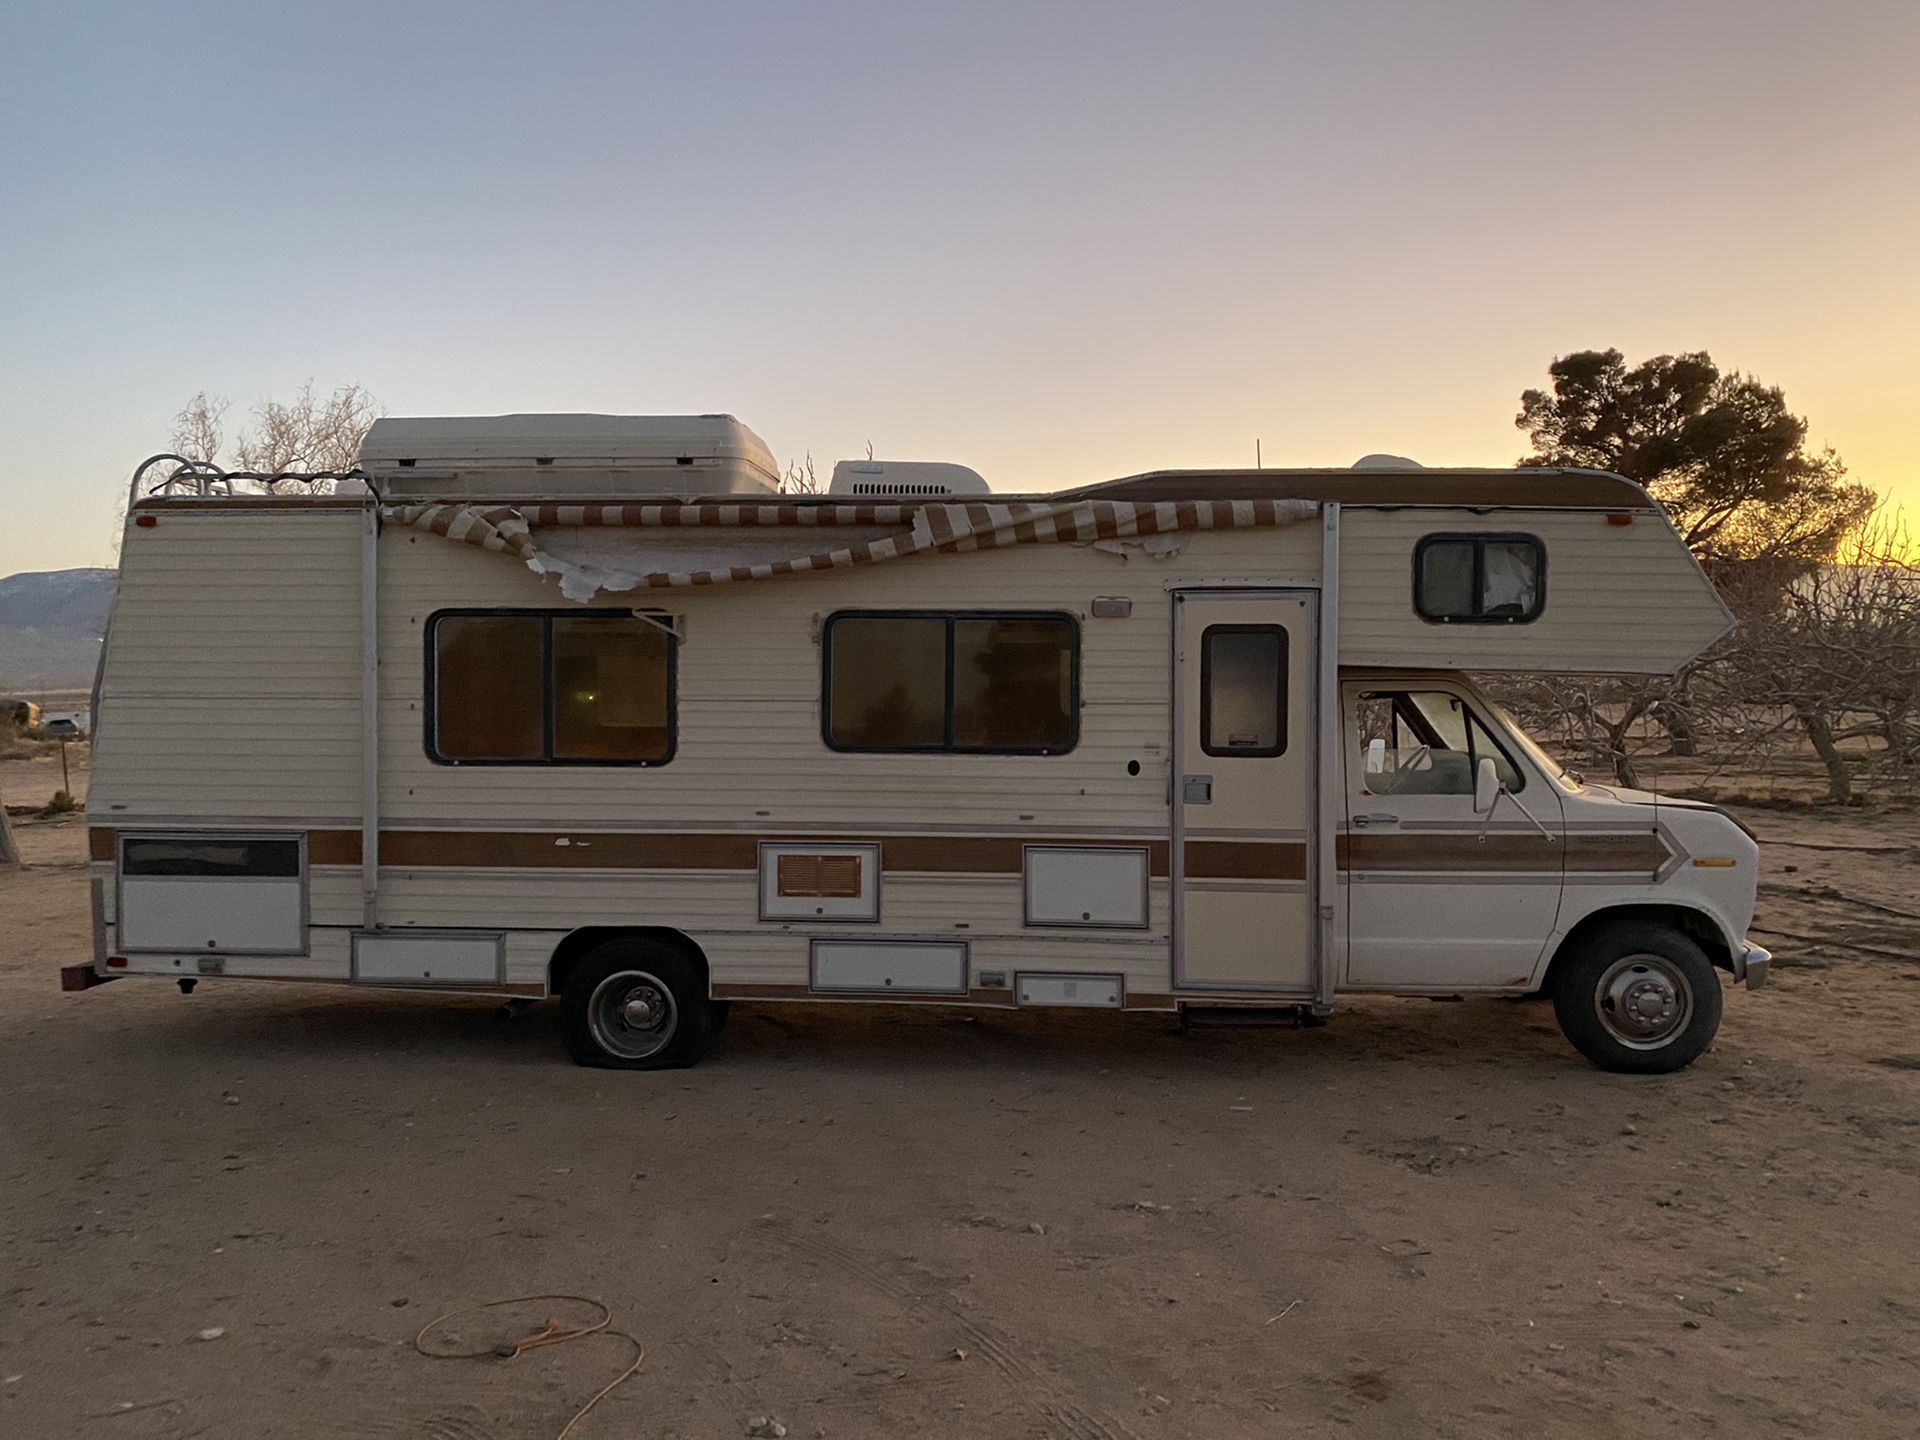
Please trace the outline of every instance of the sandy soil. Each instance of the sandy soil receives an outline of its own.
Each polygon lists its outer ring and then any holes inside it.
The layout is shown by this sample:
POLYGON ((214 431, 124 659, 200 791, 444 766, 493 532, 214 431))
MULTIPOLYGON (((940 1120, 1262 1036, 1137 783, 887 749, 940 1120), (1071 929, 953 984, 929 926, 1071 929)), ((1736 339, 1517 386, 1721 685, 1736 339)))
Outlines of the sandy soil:
MULTIPOLYGON (((1173 1032, 1160 1020, 740 1008, 717 1055, 693 1072, 620 1076, 566 1065, 550 1006, 505 1023, 486 1005, 235 984, 184 997, 156 981, 60 995, 54 971, 88 954, 80 823, 15 822, 31 869, 0 877, 0 1434, 23 1437, 548 1437, 627 1361, 621 1342, 604 1337, 502 1360, 432 1363, 409 1348, 416 1327, 459 1302, 548 1291, 598 1296, 648 1348, 647 1363, 574 1436, 739 1437, 751 1416, 773 1414, 794 1436, 1165 1437, 1384 1435, 1479 1437, 1914 1436, 1920 1413, 1920 921, 1867 908, 1919 909, 1920 820, 1750 812, 1762 833, 1844 850, 1770 846, 1764 916, 1784 960, 1768 990, 1730 995, 1719 1047, 1684 1075, 1641 1080, 1599 1074, 1574 1056, 1537 1003, 1365 1003, 1318 1031, 1173 1032)), ((586 1312, 546 1301, 466 1328, 482 1345, 586 1312)))
MULTIPOLYGON (((11 813, 27 808, 37 809, 46 806, 63 786, 63 774, 58 745, 33 745, 31 755, 19 755, 0 760, 0 800, 11 813)), ((67 776, 74 794, 84 796, 87 782, 89 747, 85 741, 69 742, 67 776)))

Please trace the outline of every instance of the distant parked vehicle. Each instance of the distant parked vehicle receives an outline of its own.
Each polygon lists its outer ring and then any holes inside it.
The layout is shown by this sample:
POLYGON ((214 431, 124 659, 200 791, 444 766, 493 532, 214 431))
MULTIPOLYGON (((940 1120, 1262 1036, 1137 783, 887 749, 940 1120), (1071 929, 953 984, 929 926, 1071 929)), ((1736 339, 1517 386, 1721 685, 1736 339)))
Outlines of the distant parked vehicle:
POLYGON ((45 721, 41 732, 46 738, 66 740, 82 738, 84 733, 77 721, 66 716, 45 721))

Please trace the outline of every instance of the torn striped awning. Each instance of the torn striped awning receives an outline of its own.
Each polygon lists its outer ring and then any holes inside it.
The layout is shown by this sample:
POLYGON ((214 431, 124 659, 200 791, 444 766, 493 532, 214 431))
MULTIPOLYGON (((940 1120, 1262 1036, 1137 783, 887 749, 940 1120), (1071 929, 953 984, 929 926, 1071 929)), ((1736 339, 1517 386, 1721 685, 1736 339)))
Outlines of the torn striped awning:
POLYGON ((927 553, 959 553, 1031 543, 1122 545, 1195 531, 1287 526, 1311 518, 1319 508, 1313 500, 1281 499, 1133 502, 1085 500, 995 503, 817 504, 681 501, 660 503, 483 505, 448 503, 387 506, 385 520, 519 558, 537 573, 558 575, 564 595, 585 602, 597 592, 708 585, 851 567, 927 553), (611 551, 603 546, 569 557, 563 536, 583 537, 596 530, 649 531, 611 551), (715 548, 713 530, 777 532, 734 541, 715 548), (671 543, 708 530, 703 548, 671 543))

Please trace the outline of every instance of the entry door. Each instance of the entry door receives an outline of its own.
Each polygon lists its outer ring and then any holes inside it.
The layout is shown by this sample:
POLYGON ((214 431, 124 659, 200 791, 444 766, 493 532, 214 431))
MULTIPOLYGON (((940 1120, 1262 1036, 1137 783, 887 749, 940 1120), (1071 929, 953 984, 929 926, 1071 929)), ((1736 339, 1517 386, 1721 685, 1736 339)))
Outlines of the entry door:
POLYGON ((1349 931, 1347 981, 1352 987, 1408 990, 1521 986, 1528 982, 1556 923, 1562 888, 1562 811, 1556 791, 1502 744, 1463 688, 1443 682, 1382 681, 1343 684, 1348 832, 1343 841, 1349 931), (1490 815, 1474 811, 1475 772, 1481 758, 1491 758, 1507 792, 1490 815))
POLYGON ((1175 593, 1176 719, 1174 743, 1173 858, 1176 982, 1179 988, 1311 992, 1315 975, 1313 826, 1317 715, 1313 690, 1317 667, 1317 596, 1309 590, 1249 590, 1175 593))

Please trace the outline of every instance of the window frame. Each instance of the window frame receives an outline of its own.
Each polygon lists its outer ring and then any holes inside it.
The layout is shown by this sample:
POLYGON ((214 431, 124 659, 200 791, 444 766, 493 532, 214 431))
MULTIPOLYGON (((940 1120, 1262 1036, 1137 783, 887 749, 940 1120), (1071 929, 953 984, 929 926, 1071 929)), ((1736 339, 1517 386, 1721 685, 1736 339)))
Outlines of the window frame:
POLYGON ((453 607, 430 613, 423 627, 425 669, 423 739, 426 756, 434 764, 451 767, 580 768, 658 768, 670 763, 678 753, 678 653, 680 640, 663 612, 609 607, 561 609, 505 607, 453 607), (554 678, 553 621, 557 619, 630 620, 655 623, 667 639, 666 750, 659 758, 645 760, 555 757, 556 705, 554 678), (437 631, 441 620, 478 618, 541 619, 543 755, 536 757, 450 757, 440 752, 438 737, 438 674, 437 631))
POLYGON ((1201 636, 1199 740, 1202 752, 1212 758, 1275 758, 1286 754, 1290 736, 1289 716, 1290 700, 1288 681, 1291 659, 1291 638, 1286 626, 1274 623, 1221 623, 1204 625, 1201 636), (1210 637, 1216 634, 1277 634, 1280 641, 1277 672, 1276 715, 1276 742, 1274 746, 1215 748, 1210 744, 1212 709, 1212 677, 1213 659, 1210 637))
POLYGON ((829 751, 852 754, 1058 756, 1077 749, 1081 734, 1081 629, 1077 615, 1056 610, 847 609, 830 613, 821 628, 820 734, 829 751), (955 744, 955 633, 957 621, 1055 620, 1066 624, 1070 638, 1069 731, 1065 745, 1057 747, 998 747, 966 746, 955 744), (833 637, 836 625, 843 620, 937 620, 945 623, 943 741, 937 745, 855 745, 838 742, 833 735, 832 690, 833 637))
MULTIPOLYGON (((1391 711, 1396 728, 1404 720, 1421 744, 1431 750, 1442 738, 1410 698, 1415 694, 1429 693, 1446 695, 1460 704, 1464 716, 1470 774, 1477 776, 1479 755, 1475 747, 1474 733, 1476 729, 1483 733, 1512 772, 1517 782, 1507 788, 1515 797, 1526 789, 1528 772, 1501 741, 1499 729, 1487 722, 1468 695, 1441 685, 1407 685, 1396 688, 1370 689, 1364 684, 1352 695, 1356 707, 1369 699, 1392 699, 1391 711), (1399 701, 1407 701, 1404 715, 1399 701)), ((1364 741, 1358 751, 1361 757, 1361 793, 1399 796, 1408 792, 1374 792, 1367 787, 1364 765, 1364 741)), ((1455 798, 1472 792, 1416 792, 1429 795, 1438 794, 1455 798)), ((1358 738, 1357 723, 1353 733, 1358 738)))
POLYGON ((1547 548, 1538 535, 1520 532, 1436 532, 1422 536, 1414 547, 1411 570, 1412 601, 1415 612, 1426 623, 1440 625, 1465 624, 1504 625, 1533 623, 1543 613, 1547 598, 1547 548), (1525 545, 1531 548, 1535 558, 1535 592, 1533 605, 1526 613, 1514 615, 1494 615, 1479 613, 1484 602, 1486 546, 1498 543, 1525 545), (1472 594, 1475 613, 1468 615, 1435 614, 1427 608, 1422 592, 1422 579, 1425 553, 1435 544, 1469 542, 1473 545, 1472 594))

